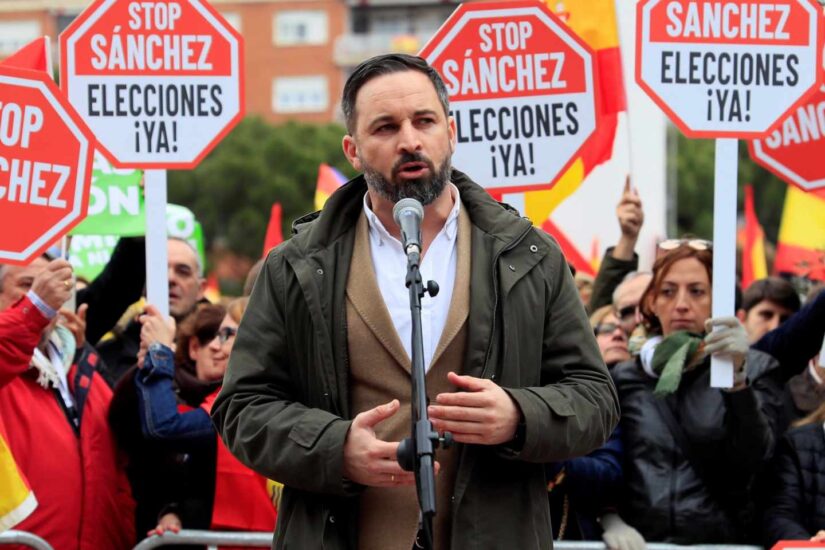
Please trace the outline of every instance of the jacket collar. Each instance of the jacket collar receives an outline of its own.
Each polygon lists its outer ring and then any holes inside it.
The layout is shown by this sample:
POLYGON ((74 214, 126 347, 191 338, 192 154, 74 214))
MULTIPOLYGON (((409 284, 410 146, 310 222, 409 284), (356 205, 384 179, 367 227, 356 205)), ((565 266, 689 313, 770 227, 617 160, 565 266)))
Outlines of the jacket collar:
MULTIPOLYGON (((295 220, 292 227, 293 234, 300 237, 295 244, 308 253, 325 248, 331 243, 349 233, 356 224, 363 207, 363 195, 368 191, 363 175, 359 175, 338 189, 330 196, 323 209, 295 220)), ((504 244, 510 243, 520 237, 532 225, 529 221, 520 217, 515 210, 494 200, 484 189, 459 170, 453 169, 451 180, 458 188, 465 208, 474 226, 504 244)))

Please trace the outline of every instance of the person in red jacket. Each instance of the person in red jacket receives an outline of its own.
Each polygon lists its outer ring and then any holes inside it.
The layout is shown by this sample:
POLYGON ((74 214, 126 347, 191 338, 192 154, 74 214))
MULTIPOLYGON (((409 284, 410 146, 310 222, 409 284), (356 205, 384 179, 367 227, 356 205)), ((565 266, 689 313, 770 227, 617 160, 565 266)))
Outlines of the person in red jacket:
POLYGON ((42 256, 25 267, 0 265, 0 414, 11 453, 37 498, 38 507, 15 528, 38 535, 59 550, 117 550, 129 548, 134 540, 133 503, 124 471, 120 464, 107 420, 111 391, 95 370, 98 359, 96 352, 82 340, 85 329, 85 308, 76 313, 59 309, 70 296, 73 286, 71 265, 64 260, 48 260, 42 256))

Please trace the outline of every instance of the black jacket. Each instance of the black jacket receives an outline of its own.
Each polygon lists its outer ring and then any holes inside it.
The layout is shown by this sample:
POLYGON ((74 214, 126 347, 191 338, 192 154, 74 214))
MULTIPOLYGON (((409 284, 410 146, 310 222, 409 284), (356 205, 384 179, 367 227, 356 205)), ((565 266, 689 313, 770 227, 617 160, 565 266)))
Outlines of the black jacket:
MULTIPOLYGON (((145 283, 146 270, 145 255, 145 239, 142 237, 120 238, 110 259, 102 272, 85 288, 77 292, 76 303, 78 307, 84 303, 88 305, 85 337, 90 344, 95 345, 104 334, 111 330, 129 306, 140 299, 145 283)), ((107 379, 109 386, 114 385, 107 379)), ((106 379, 106 374, 102 373, 106 379)))
POLYGON ((816 423, 803 426, 789 431, 779 444, 771 469, 771 474, 767 484, 768 494, 764 518, 765 540, 767 547, 772 547, 778 540, 807 540, 821 529, 825 529, 825 435, 822 424, 816 423))
POLYGON ((781 387, 774 377, 778 367, 774 359, 763 353, 751 351, 747 356, 749 384, 746 389, 731 393, 710 387, 709 360, 692 371, 685 373, 676 393, 664 399, 686 436, 693 454, 700 463, 701 474, 682 451, 654 401, 653 390, 658 381, 644 372, 637 359, 618 365, 611 370, 619 393, 622 413, 621 424, 625 454, 624 472, 626 483, 625 496, 622 500, 622 517, 649 541, 683 544, 711 543, 716 544, 743 542, 751 531, 747 519, 739 514, 749 509, 751 500, 749 492, 753 477, 771 456, 775 441, 775 426, 781 405, 781 387))

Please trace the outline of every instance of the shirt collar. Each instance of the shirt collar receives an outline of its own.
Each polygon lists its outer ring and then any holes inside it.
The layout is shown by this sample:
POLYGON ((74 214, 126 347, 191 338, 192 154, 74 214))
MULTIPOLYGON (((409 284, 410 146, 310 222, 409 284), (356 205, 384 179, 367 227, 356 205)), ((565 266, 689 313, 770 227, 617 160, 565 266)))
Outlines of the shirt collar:
MULTIPOLYGON (((363 203, 363 209, 368 221, 370 231, 378 240, 379 245, 383 245, 387 242, 397 242, 400 247, 400 242, 388 232, 381 221, 376 214, 372 211, 368 192, 364 194, 363 203)), ((449 214, 443 230, 450 241, 456 238, 458 227, 458 220, 461 203, 459 190, 452 182, 448 183, 454 205, 449 214)))

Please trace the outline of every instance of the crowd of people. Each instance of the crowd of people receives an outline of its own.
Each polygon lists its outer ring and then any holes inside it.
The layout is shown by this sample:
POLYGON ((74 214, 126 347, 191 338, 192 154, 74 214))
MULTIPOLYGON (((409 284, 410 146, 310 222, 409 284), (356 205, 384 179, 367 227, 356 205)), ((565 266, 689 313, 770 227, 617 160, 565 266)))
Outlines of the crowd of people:
MULTIPOLYGON (((735 317, 711 317, 712 243, 698 238, 661 241, 651 271, 639 271, 636 245, 644 220, 642 199, 628 181, 617 207, 620 241, 607 250, 593 284, 579 286, 579 297, 555 243, 500 206, 457 170, 441 196, 446 202, 443 246, 453 246, 455 291, 442 314, 451 335, 429 346, 433 425, 456 433, 457 449, 438 452, 440 504, 482 535, 526 525, 523 517, 496 518, 494 501, 529 507, 533 529, 507 534, 508 540, 529 540, 532 547, 549 547, 549 540, 604 540, 610 549, 637 550, 649 541, 688 544, 774 543, 779 540, 825 540, 825 371, 817 357, 825 335, 825 292, 817 286, 802 300, 790 283, 777 277, 756 281, 740 293, 735 317), (473 268, 483 252, 498 261, 494 246, 469 249, 493 233, 524 252, 492 278, 508 292, 499 311, 497 289, 478 294, 490 273, 473 268), (710 365, 712 355, 730 358, 734 372, 732 388, 711 388, 710 365), (544 340, 498 344, 488 336, 544 333, 544 340), (498 406, 471 428, 467 410, 482 410, 484 402, 498 406), (530 380, 532 362, 546 362, 550 380, 530 380), (525 265, 535 266, 528 279, 506 279, 525 265), (512 360, 526 366, 519 372, 498 367, 512 360), (610 403, 618 399, 621 416, 618 425, 610 403), (463 483, 461 504, 451 490, 463 483), (467 372, 452 370, 467 357, 467 372), (496 363, 488 380, 486 362, 496 363), (592 365, 574 373, 578 362, 592 365), (547 485, 536 494, 535 480, 547 485)), ((371 289, 379 285, 370 269, 355 269, 337 278, 295 251, 312 254, 336 239, 338 207, 352 224, 352 266, 367 266, 390 235, 374 231, 384 220, 359 215, 368 206, 363 179, 333 195, 331 214, 298 221, 306 227, 297 245, 280 248, 251 271, 245 297, 213 305, 204 298, 205 280, 197 252, 184 240, 168 239, 169 319, 141 299, 146 265, 142 238, 122 239, 101 276, 76 292, 69 262, 44 255, 25 267, 0 264, 0 432, 38 504, 15 517, 16 529, 37 534, 59 550, 129 549, 145 537, 188 529, 279 531, 275 540, 352 540, 356 531, 377 548, 399 534, 385 527, 414 508, 413 477, 385 455, 396 448, 378 437, 402 437, 410 422, 385 395, 408 390, 404 369, 375 370, 382 364, 409 362, 409 353, 371 289), (345 305, 329 313, 348 330, 312 339, 326 326, 323 284, 345 305), (345 457, 357 437, 364 455, 380 448, 381 468, 355 468, 345 457), (333 384, 357 414, 328 412, 333 384), (346 372, 335 371, 333 351, 350 346, 346 372), (329 361, 329 378, 309 376, 329 361), (283 281, 284 262, 290 262, 293 281, 283 281), (311 409, 295 396, 314 395, 311 409), (76 308, 64 307, 74 291, 76 308)), ((435 96, 439 83, 420 60, 394 56, 351 88, 349 115, 372 93, 376 104, 413 85, 400 103, 435 96)), ((345 150, 356 168, 382 157, 353 126, 345 150)), ((435 533, 444 548, 463 536, 437 517, 435 533)), ((439 126, 439 107, 425 109, 427 129, 439 126)), ((493 538, 475 541, 483 548, 503 547, 493 538)), ((412 160, 409 173, 424 171, 425 161, 412 160)))

